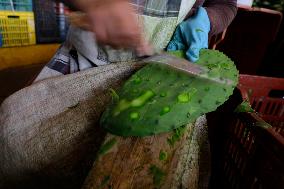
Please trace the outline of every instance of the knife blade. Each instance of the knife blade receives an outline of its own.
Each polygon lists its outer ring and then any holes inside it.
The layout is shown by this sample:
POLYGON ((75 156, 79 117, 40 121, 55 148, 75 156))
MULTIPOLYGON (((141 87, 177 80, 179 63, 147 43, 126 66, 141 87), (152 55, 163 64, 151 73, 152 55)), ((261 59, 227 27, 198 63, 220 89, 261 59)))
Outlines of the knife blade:
POLYGON ((209 69, 205 66, 199 65, 200 64, 195 64, 185 59, 174 56, 164 52, 160 52, 153 55, 140 58, 140 61, 146 64, 150 63, 155 64, 163 64, 194 77, 197 77, 221 84, 229 85, 233 85, 233 81, 229 79, 225 78, 224 79, 216 78, 208 76, 209 69))

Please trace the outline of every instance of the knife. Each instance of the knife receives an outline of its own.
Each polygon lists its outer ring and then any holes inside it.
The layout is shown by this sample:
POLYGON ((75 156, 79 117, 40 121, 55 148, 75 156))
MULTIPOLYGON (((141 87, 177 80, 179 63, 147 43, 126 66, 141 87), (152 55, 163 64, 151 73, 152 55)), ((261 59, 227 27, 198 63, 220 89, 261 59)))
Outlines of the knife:
POLYGON ((197 77, 217 83, 227 85, 232 85, 233 81, 225 78, 223 79, 211 77, 206 74, 210 71, 206 66, 198 65, 200 64, 195 64, 185 59, 176 57, 165 52, 161 52, 157 53, 153 54, 155 55, 148 56, 144 56, 139 58, 140 61, 145 64, 151 63, 154 64, 161 64, 166 65, 172 68, 185 73, 193 77, 197 77))

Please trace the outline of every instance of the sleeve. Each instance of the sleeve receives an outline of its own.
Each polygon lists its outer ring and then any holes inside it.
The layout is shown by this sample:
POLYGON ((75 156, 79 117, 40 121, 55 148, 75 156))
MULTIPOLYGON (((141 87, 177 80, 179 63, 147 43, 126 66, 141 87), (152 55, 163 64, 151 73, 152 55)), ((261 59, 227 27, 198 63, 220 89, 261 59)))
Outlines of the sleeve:
POLYGON ((221 32, 227 27, 228 27, 236 15, 237 13, 237 0, 206 0, 203 6, 207 11, 211 24, 210 36, 217 34, 221 32))

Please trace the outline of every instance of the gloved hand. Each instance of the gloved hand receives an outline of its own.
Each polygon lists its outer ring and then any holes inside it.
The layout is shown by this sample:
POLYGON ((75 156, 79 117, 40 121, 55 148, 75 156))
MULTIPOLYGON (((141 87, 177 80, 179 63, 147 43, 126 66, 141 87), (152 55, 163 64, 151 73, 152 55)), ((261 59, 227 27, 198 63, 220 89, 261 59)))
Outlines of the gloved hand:
POLYGON ((199 53, 202 48, 208 48, 208 36, 210 29, 210 21, 207 12, 203 7, 199 7, 195 15, 187 20, 182 22, 177 28, 172 38, 167 47, 167 51, 183 50, 186 51, 186 55, 187 59, 193 62, 196 62, 199 58, 199 53))

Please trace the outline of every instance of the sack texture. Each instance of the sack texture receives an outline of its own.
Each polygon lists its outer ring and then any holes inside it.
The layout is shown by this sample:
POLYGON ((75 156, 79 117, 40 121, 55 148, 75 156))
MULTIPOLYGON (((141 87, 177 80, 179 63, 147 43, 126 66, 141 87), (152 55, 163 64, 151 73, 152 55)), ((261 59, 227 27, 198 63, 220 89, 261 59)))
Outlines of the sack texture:
POLYGON ((93 162, 97 149, 104 138, 105 134, 100 128, 98 122, 101 114, 110 100, 109 88, 118 88, 122 83, 126 79, 140 66, 132 63, 120 63, 94 68, 81 72, 65 76, 61 76, 41 81, 21 90, 8 98, 1 104, 0 110, 0 189, 7 184, 16 183, 23 187, 23 183, 27 184, 32 182, 31 189, 41 183, 48 188, 55 188, 55 182, 57 187, 64 184, 63 188, 78 188, 84 180, 93 162), (34 183, 35 179, 38 183, 34 183))

